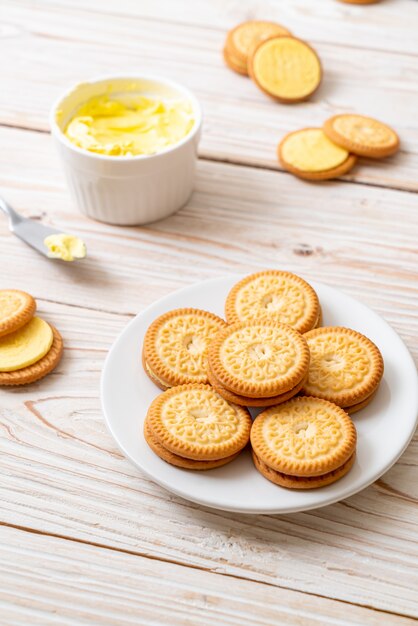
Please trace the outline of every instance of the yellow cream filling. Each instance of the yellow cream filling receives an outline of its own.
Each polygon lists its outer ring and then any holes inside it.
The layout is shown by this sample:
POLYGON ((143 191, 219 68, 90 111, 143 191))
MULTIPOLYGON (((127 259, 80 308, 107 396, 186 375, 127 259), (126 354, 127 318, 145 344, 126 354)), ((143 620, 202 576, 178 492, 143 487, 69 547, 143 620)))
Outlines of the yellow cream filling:
POLYGON ((311 49, 301 41, 288 37, 277 37, 266 42, 256 51, 253 62, 253 72, 260 86, 273 95, 284 98, 293 99, 303 98, 313 92, 321 80, 321 68, 317 57, 311 49))
POLYGON ((304 129, 289 136, 281 146, 281 155, 284 161, 290 165, 300 170, 308 172, 316 172, 328 170, 338 166, 347 159, 349 154, 347 150, 338 146, 328 139, 321 129, 304 129))
POLYGON ((10 372, 18 370, 33 364, 38 361, 49 352, 53 342, 53 335, 51 327, 43 320, 37 317, 33 317, 26 325, 14 332, 0 338, 0 372, 10 372))
POLYGON ((168 383, 162 380, 151 370, 147 362, 145 362, 145 370, 147 371, 151 378, 155 379, 157 381, 164 387, 165 387, 169 388, 170 386, 168 383))
POLYGON ((75 236, 62 233, 51 235, 45 238, 44 243, 48 250, 48 257, 56 258, 69 262, 86 257, 86 247, 83 241, 79 238, 75 236))
POLYGON ((148 155, 157 153, 181 141, 191 130, 195 122, 191 103, 184 99, 168 100, 158 99, 139 94, 128 93, 111 96, 105 95, 93 98, 80 107, 65 129, 65 136, 78 147, 91 152, 113 156, 125 156, 148 155))

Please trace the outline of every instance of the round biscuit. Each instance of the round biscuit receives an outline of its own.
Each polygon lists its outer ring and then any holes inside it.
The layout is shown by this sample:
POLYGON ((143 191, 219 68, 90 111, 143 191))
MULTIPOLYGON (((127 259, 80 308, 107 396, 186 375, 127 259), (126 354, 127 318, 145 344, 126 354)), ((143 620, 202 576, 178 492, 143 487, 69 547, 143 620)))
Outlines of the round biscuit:
POLYGON ((242 450, 248 442, 251 425, 251 418, 249 412, 242 407, 229 403, 216 392, 210 385, 198 384, 190 384, 173 387, 162 393, 152 402, 147 414, 147 419, 154 435, 161 444, 171 452, 185 458, 203 461, 216 460, 228 457, 242 450))
POLYGON ((210 345, 208 355, 209 366, 214 376, 223 387, 241 396, 270 398, 293 389, 307 374, 309 363, 309 350, 303 336, 288 325, 277 322, 265 322, 251 321, 232 324, 220 331, 210 345))
POLYGON ((344 408, 356 405, 369 397, 378 386, 383 375, 384 367, 383 358, 377 346, 369 339, 360 333, 351 329, 340 327, 321 327, 303 334, 308 344, 311 356, 307 381, 303 388, 303 393, 330 401, 344 408))
POLYGON ((356 429, 349 415, 342 409, 336 405, 318 398, 299 396, 277 406, 269 408, 256 417, 251 430, 251 444, 256 454, 266 465, 275 470, 291 476, 318 476, 335 470, 348 460, 355 450, 356 442, 356 429))
POLYGON ((161 388, 190 383, 207 383, 207 353, 208 345, 220 329, 226 327, 226 322, 214 314, 207 311, 191 308, 183 308, 170 311, 158 317, 148 328, 145 335, 143 345, 143 361, 146 365, 145 370, 152 380, 158 384, 161 388))
POLYGON ((323 129, 324 133, 333 141, 338 145, 344 148, 355 155, 373 158, 383 158, 391 155, 395 153, 399 150, 400 142, 397 133, 389 126, 373 118, 352 113, 335 115, 324 122, 323 129))
POLYGON ((29 322, 32 318, 36 310, 36 303, 33 297, 24 291, 12 289, 4 289, 0 291, 0 337, 1 337, 17 330, 29 322))
POLYGON ((320 307, 318 297, 313 288, 304 280, 298 276, 289 272, 277 270, 266 270, 249 275, 234 285, 228 294, 225 305, 225 313, 228 324, 254 320, 267 321, 275 321, 287 324, 299 332, 304 333, 313 328, 317 322, 320 314, 320 307))
POLYGON ((274 35, 262 41, 252 49, 248 59, 248 73, 257 86, 266 94, 278 101, 289 104, 307 100, 319 88, 322 77, 322 70, 319 57, 312 47, 304 41, 292 36, 280 36, 274 35))

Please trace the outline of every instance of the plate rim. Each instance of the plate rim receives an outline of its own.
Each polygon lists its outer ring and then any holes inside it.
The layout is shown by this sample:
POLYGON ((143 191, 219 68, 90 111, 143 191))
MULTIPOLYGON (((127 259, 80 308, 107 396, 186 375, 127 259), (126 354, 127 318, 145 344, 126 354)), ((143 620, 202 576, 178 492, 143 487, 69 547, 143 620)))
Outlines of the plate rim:
POLYGON ((188 501, 211 509, 250 515, 265 514, 287 514, 318 509, 334 504, 361 492, 375 482, 388 471, 396 463, 406 450, 413 438, 418 425, 418 373, 415 363, 408 347, 399 335, 383 317, 361 301, 339 289, 322 282, 309 279, 309 283, 315 285, 338 292, 378 317, 399 340, 403 346, 416 373, 415 398, 416 412, 414 425, 409 436, 404 445, 394 458, 386 464, 384 469, 375 473, 372 478, 360 487, 348 488, 342 493, 332 495, 323 502, 307 505, 265 509, 261 507, 245 509, 235 506, 219 505, 191 496, 167 483, 164 479, 157 477, 142 466, 125 448, 113 430, 111 421, 107 414, 104 399, 104 389, 106 370, 119 341, 130 331, 131 327, 137 324, 140 317, 154 307, 163 304, 174 296, 191 291, 200 286, 227 280, 239 280, 248 274, 234 273, 224 276, 220 276, 202 280, 173 291, 154 301, 133 317, 116 337, 108 351, 102 366, 100 381, 100 402, 102 412, 107 429, 119 449, 128 461, 141 471, 154 482, 168 491, 188 501))

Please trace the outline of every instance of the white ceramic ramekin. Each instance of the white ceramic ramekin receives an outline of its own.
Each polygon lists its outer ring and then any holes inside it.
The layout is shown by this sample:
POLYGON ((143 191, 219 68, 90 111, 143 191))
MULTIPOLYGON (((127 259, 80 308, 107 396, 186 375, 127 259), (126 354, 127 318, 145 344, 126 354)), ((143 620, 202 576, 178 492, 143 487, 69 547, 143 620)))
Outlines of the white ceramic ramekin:
POLYGON ((195 96, 186 88, 167 79, 151 76, 112 77, 97 79, 80 84, 69 90, 56 102, 51 111, 50 120, 51 131, 59 151, 70 190, 76 204, 82 213, 93 219, 117 225, 141 225, 167 217, 183 206, 191 195, 193 188, 198 143, 200 138, 202 119, 201 108, 195 96), (189 134, 178 143, 156 154, 127 157, 95 154, 78 148, 67 139, 63 131, 78 107, 90 98, 110 92, 115 93, 129 91, 141 91, 157 97, 188 98, 193 108, 195 123, 189 134))

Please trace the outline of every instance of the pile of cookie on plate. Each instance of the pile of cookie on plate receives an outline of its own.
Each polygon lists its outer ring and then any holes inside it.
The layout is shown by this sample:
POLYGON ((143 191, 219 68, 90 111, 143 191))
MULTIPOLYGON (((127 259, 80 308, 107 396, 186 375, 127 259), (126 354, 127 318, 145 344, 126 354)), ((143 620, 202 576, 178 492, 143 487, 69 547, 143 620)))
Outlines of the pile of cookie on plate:
POLYGON ((383 375, 383 361, 380 351, 372 341, 352 329, 339 327, 322 327, 322 311, 316 292, 305 280, 287 271, 267 270, 246 277, 233 286, 225 301, 225 320, 210 312, 192 308, 172 310, 158 317, 146 331, 142 353, 143 366, 150 379, 163 391, 150 405, 144 424, 144 436, 150 447, 161 459, 178 467, 194 470, 208 470, 233 461, 247 445, 251 446, 254 465, 261 474, 277 485, 295 489, 317 488, 333 483, 349 471, 355 461, 356 429, 349 415, 367 406, 373 399, 383 375), (261 411, 253 421, 248 407, 256 407, 261 411))

